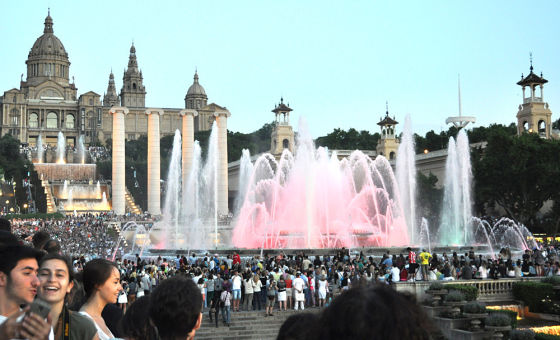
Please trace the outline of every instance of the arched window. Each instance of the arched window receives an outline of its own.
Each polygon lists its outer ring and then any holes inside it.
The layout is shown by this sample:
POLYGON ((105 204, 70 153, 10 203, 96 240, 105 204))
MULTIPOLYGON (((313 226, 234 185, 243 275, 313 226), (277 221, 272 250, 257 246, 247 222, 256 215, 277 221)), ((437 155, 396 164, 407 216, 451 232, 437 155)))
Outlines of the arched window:
POLYGON ((389 159, 392 160, 395 158, 395 152, 394 151, 390 152, 390 154, 389 159))
POLYGON ((282 143, 283 144, 283 148, 285 149, 289 149, 289 141, 288 139, 284 139, 282 143))
POLYGON ((53 112, 49 112, 47 115, 47 120, 46 127, 49 129, 57 129, 58 127, 58 118, 57 113, 53 112))
POLYGON ((541 135, 545 135, 546 133, 546 124, 544 120, 540 120, 538 123, 538 133, 541 135))
POLYGON ((527 132, 529 129, 529 125, 527 121, 524 121, 522 127, 523 125, 523 131, 527 132))
POLYGON ((137 86, 136 87, 136 83, 131 84, 133 85, 133 90, 136 90, 137 86))
POLYGON ((66 117, 66 128, 69 129, 74 129, 75 127, 75 119, 74 115, 70 114, 69 113, 66 117))
POLYGON ((38 128, 38 115, 36 112, 32 112, 29 117, 29 127, 32 128, 38 128))

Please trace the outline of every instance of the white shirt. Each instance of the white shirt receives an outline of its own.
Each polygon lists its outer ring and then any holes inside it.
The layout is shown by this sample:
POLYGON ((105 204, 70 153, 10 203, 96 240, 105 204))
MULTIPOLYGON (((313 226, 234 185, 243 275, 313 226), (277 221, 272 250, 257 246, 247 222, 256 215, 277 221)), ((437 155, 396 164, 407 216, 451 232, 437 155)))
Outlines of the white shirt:
POLYGON ((108 340, 115 339, 115 337, 111 334, 113 333, 106 334, 102 329, 88 313, 84 311, 80 311, 79 313, 89 318, 94 324, 97 330, 97 333, 100 340, 108 340))
POLYGON ((236 275, 232 278, 232 289, 235 290, 239 290, 241 289, 241 285, 242 281, 240 276, 236 275))
POLYGON ((293 280, 292 284, 293 288, 298 292, 303 292, 304 286, 305 288, 305 283, 303 279, 301 277, 297 277, 293 280))
POLYGON ((245 294, 253 294, 254 292, 254 282, 252 278, 248 278, 250 279, 244 280, 245 290, 245 294))
POLYGON ((392 267, 391 271, 392 279, 393 282, 397 282, 400 281, 400 269, 397 267, 392 267))

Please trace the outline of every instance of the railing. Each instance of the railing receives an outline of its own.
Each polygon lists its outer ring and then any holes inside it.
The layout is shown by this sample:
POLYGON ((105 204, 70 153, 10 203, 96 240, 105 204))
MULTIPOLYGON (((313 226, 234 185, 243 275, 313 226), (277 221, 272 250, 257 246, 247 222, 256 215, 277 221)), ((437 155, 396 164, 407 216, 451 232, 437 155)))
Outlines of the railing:
POLYGON ((543 101, 542 97, 527 97, 529 98, 524 98, 523 101, 524 104, 534 102, 543 102, 543 101))
POLYGON ((490 301, 509 300, 513 299, 513 287, 514 283, 524 281, 538 281, 542 279, 542 277, 535 277, 533 278, 508 279, 486 280, 470 280, 466 281, 460 280, 445 282, 449 284, 472 286, 478 288, 478 300, 485 301, 490 301))

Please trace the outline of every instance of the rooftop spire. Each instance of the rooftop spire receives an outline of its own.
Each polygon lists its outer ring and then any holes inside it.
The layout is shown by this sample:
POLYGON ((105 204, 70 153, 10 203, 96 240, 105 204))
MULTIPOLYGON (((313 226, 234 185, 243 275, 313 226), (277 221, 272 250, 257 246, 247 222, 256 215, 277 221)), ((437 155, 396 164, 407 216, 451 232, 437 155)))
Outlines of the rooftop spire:
POLYGON ((530 52, 530 68, 531 74, 533 70, 532 59, 532 52, 530 52))
POLYGON ((194 83, 198 83, 199 78, 196 67, 195 70, 194 79, 194 83))
POLYGON ((388 110, 388 101, 386 101, 386 116, 388 116, 389 115, 388 110))
POLYGON ((45 25, 44 29, 44 33, 53 33, 53 21, 51 16, 50 15, 50 9, 49 7, 47 16, 45 19, 44 25, 45 25))

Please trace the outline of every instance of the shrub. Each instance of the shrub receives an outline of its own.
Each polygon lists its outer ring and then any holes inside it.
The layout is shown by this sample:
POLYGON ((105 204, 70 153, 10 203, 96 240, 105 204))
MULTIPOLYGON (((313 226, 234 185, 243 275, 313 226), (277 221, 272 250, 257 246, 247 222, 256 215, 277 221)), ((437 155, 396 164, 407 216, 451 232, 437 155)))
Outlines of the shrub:
POLYGON ((535 333, 535 340, 560 340, 560 336, 543 333, 535 333))
POLYGON ((446 289, 445 285, 443 283, 439 282, 435 282, 431 284, 430 283, 429 290, 441 290, 446 289))
POLYGON ((485 319, 485 325, 488 326, 510 326, 511 324, 511 317, 504 313, 492 313, 490 314, 485 319))
POLYGON ((500 309, 502 310, 488 310, 489 316, 493 314, 502 314, 508 316, 510 319, 510 323, 513 329, 514 327, 514 330, 517 326, 517 312, 510 310, 500 309))
POLYGON ((510 333, 510 340, 534 340, 535 338, 535 334, 532 330, 528 329, 524 330, 512 330, 510 333))
POLYGON ((548 283, 554 285, 560 285, 560 276, 558 276, 554 275, 556 276, 552 276, 544 278, 540 281, 543 283, 548 283))
POLYGON ((462 292, 463 292, 467 301, 474 301, 477 299, 478 295, 478 289, 474 286, 465 285, 457 284, 448 284, 444 287, 450 290, 456 290, 462 292))
POLYGON ((470 301, 472 302, 469 302, 463 306, 463 313, 479 314, 486 313, 486 307, 484 304, 474 301, 470 301))
POLYGON ((528 281, 523 282, 519 282, 513 284, 513 294, 515 299, 523 301, 524 304, 527 305, 532 312, 543 312, 548 310, 546 305, 546 301, 550 299, 554 294, 553 285, 549 283, 538 282, 528 281))
POLYGON ((462 292, 454 290, 452 290, 446 295, 445 300, 447 302, 458 302, 465 301, 465 296, 462 292))

